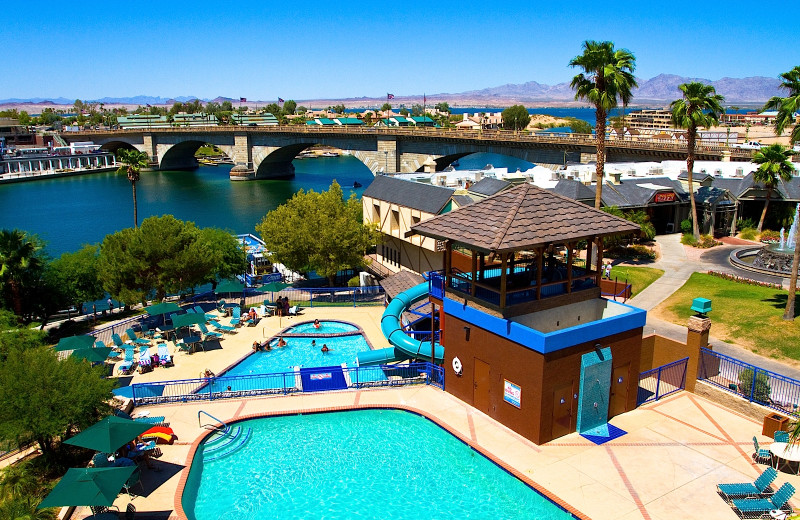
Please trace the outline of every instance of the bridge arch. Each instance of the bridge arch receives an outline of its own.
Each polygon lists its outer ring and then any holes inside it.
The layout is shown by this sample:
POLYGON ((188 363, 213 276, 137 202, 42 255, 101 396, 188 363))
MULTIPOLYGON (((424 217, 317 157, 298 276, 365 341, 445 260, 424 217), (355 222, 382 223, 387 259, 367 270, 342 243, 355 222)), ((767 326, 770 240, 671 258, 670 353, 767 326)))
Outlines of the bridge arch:
POLYGON ((141 145, 137 146, 138 145, 132 143, 125 140, 120 139, 118 140, 110 140, 106 142, 101 145, 101 149, 107 151, 114 153, 120 149, 129 149, 134 150, 145 151, 141 145))

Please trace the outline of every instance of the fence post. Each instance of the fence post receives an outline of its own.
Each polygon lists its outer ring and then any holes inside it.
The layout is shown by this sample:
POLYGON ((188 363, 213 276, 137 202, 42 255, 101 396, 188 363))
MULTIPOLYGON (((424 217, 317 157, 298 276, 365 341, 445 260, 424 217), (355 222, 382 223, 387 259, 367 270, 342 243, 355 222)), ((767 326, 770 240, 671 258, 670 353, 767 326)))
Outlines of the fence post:
POLYGON ((309 307, 312 308, 313 308, 313 291, 309 290, 309 307))
POLYGON ((356 308, 356 294, 355 289, 354 287, 352 291, 353 301, 353 307, 356 308))
POLYGON ((751 390, 749 400, 751 402, 753 402, 755 386, 756 384, 757 369, 754 365, 750 365, 753 367, 753 372, 754 372, 751 386, 751 390))
POLYGON ((655 396, 655 400, 657 401, 659 397, 660 386, 661 376, 662 367, 658 367, 657 378, 657 382, 655 396))
POLYGON ((212 381, 212 379, 208 377, 207 382, 209 390, 209 400, 213 400, 212 381))

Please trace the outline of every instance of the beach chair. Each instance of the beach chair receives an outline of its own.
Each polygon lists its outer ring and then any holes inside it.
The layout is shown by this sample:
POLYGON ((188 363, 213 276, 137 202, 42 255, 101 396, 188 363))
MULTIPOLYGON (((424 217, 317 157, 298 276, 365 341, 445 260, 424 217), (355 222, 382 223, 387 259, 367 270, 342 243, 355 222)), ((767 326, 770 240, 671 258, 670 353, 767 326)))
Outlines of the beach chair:
POLYGON ((774 442, 779 442, 788 443, 789 441, 789 432, 785 431, 780 431, 780 430, 774 432, 774 442))
POLYGON ((777 472, 773 467, 769 467, 752 483, 743 483, 717 484, 718 493, 729 503, 732 497, 743 497, 765 495, 772 494, 772 490, 770 486, 777 477, 777 472))
POLYGON ((140 374, 144 374, 153 370, 152 358, 149 353, 145 351, 140 354, 138 364, 138 369, 140 374))
POLYGON ((127 375, 132 373, 135 368, 136 364, 135 357, 135 349, 131 346, 125 349, 125 357, 118 367, 118 371, 123 374, 127 375))
POLYGON ((218 330, 220 330, 226 333, 232 333, 236 332, 236 328, 234 327, 224 325, 215 320, 210 320, 208 324, 218 330))
POLYGON ((233 308, 232 312, 232 316, 230 320, 230 325, 233 326, 239 326, 241 323, 241 308, 238 306, 233 308))
POLYGON ((143 338, 138 338, 132 328, 128 328, 125 332, 130 341, 137 345, 150 346, 150 340, 143 338))
POLYGON ((142 334, 147 337, 153 339, 161 339, 162 335, 158 331, 150 329, 143 321, 141 325, 142 334))
POLYGON ((203 309, 200 305, 196 305, 194 308, 194 312, 201 315, 206 316, 206 319, 208 319, 203 309))
POLYGON ((202 341, 205 342, 208 338, 217 339, 221 339, 222 335, 221 333, 209 331, 204 323, 199 323, 198 326, 199 329, 202 334, 202 341))
POLYGON ((179 350, 179 352, 184 352, 188 354, 192 354, 193 352, 191 345, 190 345, 186 343, 182 340, 178 340, 175 344, 176 346, 179 350))
POLYGON ((222 300, 219 300, 216 307, 217 311, 221 313, 224 312, 225 307, 225 303, 226 303, 224 299, 220 299, 222 300))
POLYGON ((772 458, 772 454, 768 449, 760 448, 757 438, 753 435, 753 439, 755 451, 753 455, 754 460, 757 462, 766 460, 765 464, 771 462, 772 458))
POLYGON ((159 362, 161 366, 166 367, 175 366, 171 356, 168 351, 166 343, 161 343, 157 345, 157 351, 159 358, 159 362))
POLYGON ((93 467, 98 468, 108 467, 112 466, 112 462, 108 460, 109 454, 105 453, 97 453, 92 457, 91 461, 93 467))
POLYGON ((300 307, 296 305, 289 308, 289 315, 292 315, 297 316, 300 310, 300 307))
POLYGON ((112 334, 112 340, 115 346, 120 349, 125 350, 128 348, 128 347, 117 333, 113 333, 115 334, 112 334))
POLYGON ((142 490, 143 493, 145 491, 141 482, 141 473, 138 467, 129 478, 123 486, 123 488, 129 496, 134 496, 131 489, 138 484, 142 490))
POLYGON ((766 514, 774 510, 779 510, 791 514, 792 510, 787 504, 789 500, 795 492, 795 488, 787 482, 782 485, 771 497, 763 498, 744 498, 732 499, 732 505, 736 513, 740 518, 751 517, 759 517, 766 514))
POLYGON ((132 420, 139 423, 148 424, 162 426, 168 426, 165 422, 165 416, 150 416, 134 418, 130 415, 122 410, 116 410, 115 415, 122 418, 132 420))

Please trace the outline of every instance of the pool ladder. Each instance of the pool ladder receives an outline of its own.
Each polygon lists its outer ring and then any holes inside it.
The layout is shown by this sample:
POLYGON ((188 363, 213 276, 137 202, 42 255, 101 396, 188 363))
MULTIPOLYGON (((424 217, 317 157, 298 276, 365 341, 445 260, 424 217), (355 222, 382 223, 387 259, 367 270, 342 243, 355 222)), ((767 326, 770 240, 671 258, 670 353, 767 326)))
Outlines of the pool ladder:
POLYGON ((201 414, 204 414, 218 423, 223 425, 223 428, 220 428, 214 425, 211 425, 212 428, 223 433, 228 433, 230 429, 229 425, 223 421, 206 412, 201 409, 198 413, 198 426, 210 426, 200 424, 201 414))

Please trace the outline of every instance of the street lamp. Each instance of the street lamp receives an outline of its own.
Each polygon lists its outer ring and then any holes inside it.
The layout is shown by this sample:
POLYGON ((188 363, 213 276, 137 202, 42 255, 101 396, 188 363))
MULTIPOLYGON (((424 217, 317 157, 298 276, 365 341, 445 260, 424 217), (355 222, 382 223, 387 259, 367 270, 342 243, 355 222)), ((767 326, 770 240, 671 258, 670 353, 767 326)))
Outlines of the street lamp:
POLYGON ((389 152, 385 150, 384 152, 385 154, 385 169, 384 171, 387 175, 388 173, 388 154, 389 152))

